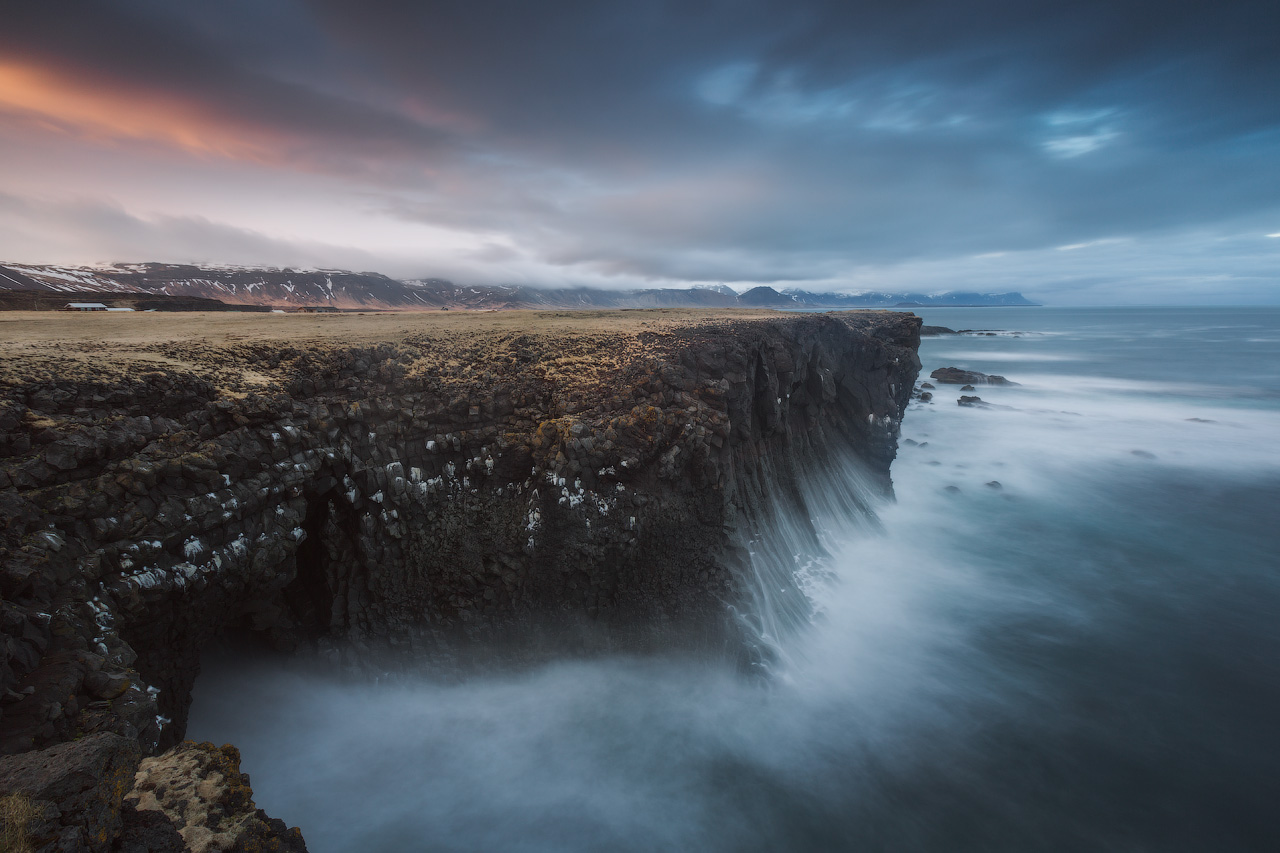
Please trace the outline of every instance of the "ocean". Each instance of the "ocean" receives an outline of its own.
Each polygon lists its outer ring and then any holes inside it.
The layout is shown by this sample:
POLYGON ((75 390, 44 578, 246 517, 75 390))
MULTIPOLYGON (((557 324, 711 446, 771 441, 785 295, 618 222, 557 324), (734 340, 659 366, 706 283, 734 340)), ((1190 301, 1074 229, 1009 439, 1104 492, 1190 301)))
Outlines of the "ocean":
POLYGON ((197 684, 188 737, 238 744, 260 808, 303 830, 312 851, 839 851, 1263 851, 1280 845, 1280 444, 1280 308, 927 309, 925 324, 998 332, 924 339, 921 378, 945 365, 1004 375, 1019 385, 976 388, 986 407, 957 406, 958 386, 937 385, 932 402, 910 405, 893 474, 896 497, 875 506, 876 524, 851 521, 822 499, 830 483, 810 484, 826 551, 794 556, 815 614, 804 628, 771 638, 779 652, 766 679, 747 677, 731 662, 679 656, 568 660, 511 673, 424 672, 420 680, 354 685, 267 662, 211 665, 197 684))

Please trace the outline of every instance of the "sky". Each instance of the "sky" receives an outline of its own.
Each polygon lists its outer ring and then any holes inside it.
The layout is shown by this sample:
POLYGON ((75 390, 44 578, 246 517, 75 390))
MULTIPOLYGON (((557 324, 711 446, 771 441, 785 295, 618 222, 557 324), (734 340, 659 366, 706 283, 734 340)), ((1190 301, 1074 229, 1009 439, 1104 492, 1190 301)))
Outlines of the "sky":
POLYGON ((719 283, 829 290, 1016 290, 1051 304, 1280 304, 1280 5, 1275 2, 908 0, 729 2, 299 0, 45 2, 6 7, 0 33, 0 261, 53 264, 160 261, 332 267, 483 283, 648 287, 719 283))

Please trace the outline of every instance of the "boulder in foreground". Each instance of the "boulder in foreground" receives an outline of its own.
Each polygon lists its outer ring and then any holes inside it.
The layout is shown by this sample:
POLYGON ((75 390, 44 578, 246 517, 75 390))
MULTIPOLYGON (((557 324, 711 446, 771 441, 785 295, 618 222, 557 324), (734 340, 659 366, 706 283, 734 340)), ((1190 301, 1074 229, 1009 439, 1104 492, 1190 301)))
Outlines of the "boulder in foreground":
POLYGON ((120 832, 122 801, 140 761, 141 751, 137 741, 106 732, 24 754, 0 757, 0 794, 5 798, 5 841, 15 845, 13 849, 108 851, 120 832))
POLYGON ((232 744, 216 747, 212 744, 186 741, 163 754, 142 760, 133 791, 127 795, 126 802, 140 816, 153 817, 161 813, 176 830, 187 850, 198 851, 274 850, 283 853, 307 853, 299 828, 289 828, 280 820, 271 818, 255 807, 248 774, 240 773, 240 753, 232 744))
POLYGON ((268 816, 254 805, 248 775, 240 772, 240 755, 236 747, 186 741, 158 756, 144 759, 138 742, 106 731, 40 750, 0 757, 0 818, 4 824, 0 851, 86 851, 90 853, 175 853, 223 851, 278 851, 282 853, 307 853, 300 831, 268 816))

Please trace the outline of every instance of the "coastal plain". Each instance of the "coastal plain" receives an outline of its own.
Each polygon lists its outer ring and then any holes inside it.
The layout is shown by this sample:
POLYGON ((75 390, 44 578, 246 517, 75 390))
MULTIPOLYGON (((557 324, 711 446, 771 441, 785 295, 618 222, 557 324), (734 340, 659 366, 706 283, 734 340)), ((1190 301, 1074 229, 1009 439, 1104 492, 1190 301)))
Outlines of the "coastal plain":
MULTIPOLYGON (((502 349, 493 345, 517 336, 527 343, 546 343, 549 357, 537 360, 540 369, 571 377, 578 370, 596 372, 621 365, 639 355, 661 349, 661 343, 675 331, 711 327, 733 322, 779 319, 784 313, 766 309, 630 309, 593 311, 426 311, 314 314, 241 312, 147 312, 95 313, 20 311, 0 313, 0 382, 24 382, 36 373, 57 372, 62 378, 120 376, 148 368, 163 367, 192 371, 234 390, 270 383, 256 354, 266 349, 310 349, 387 345, 412 347, 416 369, 465 370, 494 360, 502 349)), ((848 312, 852 315, 877 315, 878 311, 848 312)))

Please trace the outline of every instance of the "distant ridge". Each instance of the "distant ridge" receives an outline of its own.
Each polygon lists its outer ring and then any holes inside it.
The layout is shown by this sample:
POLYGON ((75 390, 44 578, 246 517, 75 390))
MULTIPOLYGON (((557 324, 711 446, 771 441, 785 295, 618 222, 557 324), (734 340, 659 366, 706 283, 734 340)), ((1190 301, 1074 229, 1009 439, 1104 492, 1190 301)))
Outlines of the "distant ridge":
POLYGON ((414 301, 411 291, 402 283, 377 273, 343 271, 140 263, 98 267, 30 266, 13 264, 0 265, 0 290, 41 290, 68 293, 94 292, 213 299, 229 304, 298 307, 309 305, 327 305, 347 309, 428 307, 414 301))
POLYGON ((1018 306, 1035 307, 1041 304, 1027 299, 1019 292, 991 293, 967 292, 948 292, 937 294, 879 292, 875 293, 851 294, 816 293, 793 289, 782 291, 803 303, 835 307, 969 307, 992 306, 1018 306))
POLYGON ((801 310, 903 307, 1036 306, 1019 293, 950 292, 941 294, 893 293, 838 294, 758 286, 740 294, 723 285, 627 290, 595 288, 545 288, 522 285, 466 286, 436 278, 397 280, 378 273, 340 270, 141 263, 100 267, 0 264, 0 291, 14 291, 75 294, 90 293, 170 297, 191 300, 215 300, 230 305, 279 307, 330 306, 346 310, 463 309, 478 310, 532 308, 589 309, 702 307, 715 308, 747 307, 801 310))

